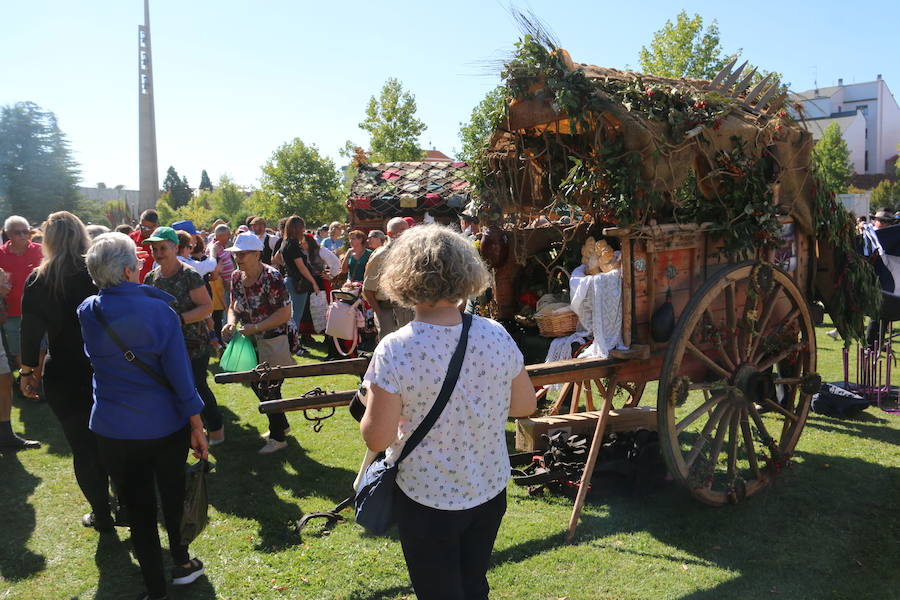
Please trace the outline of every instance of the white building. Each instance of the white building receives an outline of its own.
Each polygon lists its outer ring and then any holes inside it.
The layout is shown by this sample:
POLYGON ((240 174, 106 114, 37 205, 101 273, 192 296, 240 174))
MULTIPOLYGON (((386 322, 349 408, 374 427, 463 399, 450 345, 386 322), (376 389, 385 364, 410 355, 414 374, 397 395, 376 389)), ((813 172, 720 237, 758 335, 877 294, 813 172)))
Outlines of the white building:
MULTIPOLYGON (((837 123, 847 144, 855 171, 859 174, 884 174, 888 162, 892 163, 897 152, 897 145, 900 141, 900 108, 880 74, 875 81, 845 85, 840 78, 837 86, 815 89, 791 95, 792 104, 800 104, 807 125, 816 141, 820 139, 823 131, 832 123, 837 123)), ((892 167, 887 171, 893 173, 892 167)))
POLYGON ((130 218, 138 218, 140 194, 139 190, 127 190, 120 187, 109 188, 87 187, 79 187, 79 190, 85 199, 96 202, 101 205, 114 201, 124 201, 128 210, 130 218))

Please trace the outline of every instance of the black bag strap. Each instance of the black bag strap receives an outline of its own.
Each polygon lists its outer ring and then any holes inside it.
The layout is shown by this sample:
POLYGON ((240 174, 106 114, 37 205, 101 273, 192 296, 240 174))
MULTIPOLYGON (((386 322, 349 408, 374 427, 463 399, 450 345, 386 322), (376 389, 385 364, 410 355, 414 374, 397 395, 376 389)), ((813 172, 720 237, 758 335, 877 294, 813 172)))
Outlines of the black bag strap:
POLYGON ((446 405, 456 385, 466 351, 468 335, 472 320, 472 314, 463 313, 462 318, 462 329, 459 341, 450 361, 448 372, 438 396, 434 404, 422 422, 410 436, 405 444, 403 449, 393 466, 397 466, 411 452, 427 434, 436 422, 446 405))
POLYGON ((125 360, 139 368, 159 383, 168 389, 173 390, 172 386, 168 380, 157 372, 147 364, 138 358, 134 352, 128 348, 124 342, 112 328, 100 309, 97 304, 96 299, 91 304, 92 312, 107 334, 122 351, 125 360))

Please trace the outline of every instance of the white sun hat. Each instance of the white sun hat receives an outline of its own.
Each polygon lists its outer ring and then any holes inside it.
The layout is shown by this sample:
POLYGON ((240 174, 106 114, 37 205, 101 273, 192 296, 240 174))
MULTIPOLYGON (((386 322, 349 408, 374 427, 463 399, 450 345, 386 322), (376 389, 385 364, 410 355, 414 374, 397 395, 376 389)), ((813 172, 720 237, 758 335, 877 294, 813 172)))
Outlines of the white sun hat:
POLYGON ((226 248, 226 250, 231 252, 246 251, 263 251, 263 243, 255 233, 251 232, 240 233, 235 239, 234 244, 230 247, 226 248))

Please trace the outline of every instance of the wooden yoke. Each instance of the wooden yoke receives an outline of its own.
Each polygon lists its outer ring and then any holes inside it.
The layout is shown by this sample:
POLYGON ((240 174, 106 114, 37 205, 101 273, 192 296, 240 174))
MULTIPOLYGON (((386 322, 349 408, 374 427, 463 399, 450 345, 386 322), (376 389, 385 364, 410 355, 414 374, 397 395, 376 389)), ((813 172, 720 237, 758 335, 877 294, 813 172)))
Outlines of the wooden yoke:
MULTIPOLYGON (((245 383, 314 376, 348 374, 362 377, 368 366, 368 359, 364 358, 350 359, 283 367, 274 367, 268 370, 259 368, 250 371, 216 374, 214 379, 216 383, 245 383)), ((543 363, 525 366, 534 386, 597 379, 607 377, 615 366, 623 364, 633 357, 629 354, 628 358, 586 359, 573 359, 549 363, 543 363)), ((265 414, 277 412, 337 407, 348 405, 356 390, 348 390, 277 400, 266 401, 259 404, 259 412, 265 414)), ((645 347, 641 349, 641 358, 646 358, 645 347)))

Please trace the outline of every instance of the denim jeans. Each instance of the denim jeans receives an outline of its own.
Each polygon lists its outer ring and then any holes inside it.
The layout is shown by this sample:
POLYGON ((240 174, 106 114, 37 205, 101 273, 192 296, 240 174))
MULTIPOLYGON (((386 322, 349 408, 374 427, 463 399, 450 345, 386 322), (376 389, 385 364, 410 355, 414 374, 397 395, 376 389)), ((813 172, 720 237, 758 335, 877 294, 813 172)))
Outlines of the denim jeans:
POLYGON ((286 286, 290 296, 292 305, 292 318, 296 326, 299 328, 309 296, 309 292, 297 292, 295 284, 296 280, 291 277, 286 277, 285 280, 286 286))

